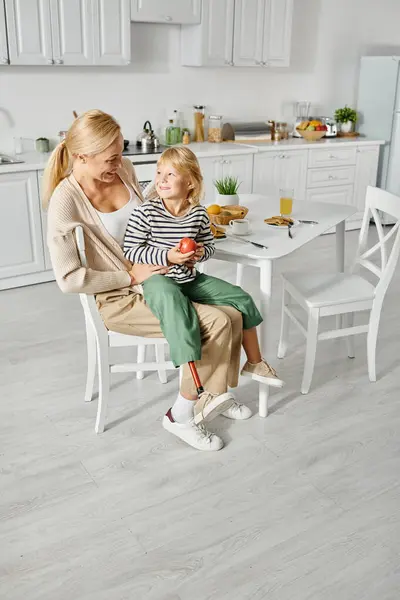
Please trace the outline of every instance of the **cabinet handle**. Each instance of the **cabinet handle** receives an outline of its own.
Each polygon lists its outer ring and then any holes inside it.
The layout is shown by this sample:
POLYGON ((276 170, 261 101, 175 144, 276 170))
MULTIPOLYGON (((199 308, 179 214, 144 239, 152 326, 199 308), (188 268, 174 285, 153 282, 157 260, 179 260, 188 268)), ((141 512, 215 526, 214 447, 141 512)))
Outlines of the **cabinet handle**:
POLYGON ((9 64, 9 62, 8 58, 4 57, 2 57, 1 60, 1 64, 9 64))
POLYGON ((336 180, 337 178, 337 176, 329 175, 328 178, 330 180, 336 180))
POLYGON ((229 64, 230 66, 234 66, 234 62, 232 61, 230 61, 229 64))
POLYGON ((269 62, 268 61, 264 61, 266 62, 263 62, 263 66, 268 67, 269 66, 269 62))
POLYGON ((167 15, 165 17, 164 15, 164 20, 168 22, 171 22, 173 20, 171 16, 167 15))
POLYGON ((61 59, 56 59, 55 62, 55 64, 59 65, 63 64, 63 60, 61 59))
POLYGON ((229 160, 225 160, 224 159, 223 164, 230 164, 231 161, 229 160))
POLYGON ((337 157, 335 155, 331 154, 329 156, 330 159, 337 159, 337 157))
POLYGON ((54 60, 52 59, 48 59, 47 62, 47 64, 52 65, 54 64, 54 60))
POLYGON ((288 157, 284 154, 280 154, 279 157, 281 159, 285 159, 288 157))

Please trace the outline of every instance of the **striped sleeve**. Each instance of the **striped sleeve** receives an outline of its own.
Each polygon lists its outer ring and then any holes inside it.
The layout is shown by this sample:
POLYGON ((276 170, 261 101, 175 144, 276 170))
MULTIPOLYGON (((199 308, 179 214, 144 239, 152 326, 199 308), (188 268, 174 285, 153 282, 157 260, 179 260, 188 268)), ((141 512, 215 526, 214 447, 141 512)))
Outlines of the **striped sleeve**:
POLYGON ((201 222, 199 232, 196 237, 196 241, 204 244, 204 249, 205 251, 203 256, 199 262, 203 262, 207 260, 213 256, 215 252, 214 238, 211 231, 210 226, 210 221, 206 209, 203 206, 201 222))
POLYGON ((151 236, 151 226, 145 205, 141 205, 134 209, 128 221, 124 241, 124 256, 134 264, 137 263, 159 265, 168 266, 168 248, 158 248, 148 245, 148 241, 151 236))

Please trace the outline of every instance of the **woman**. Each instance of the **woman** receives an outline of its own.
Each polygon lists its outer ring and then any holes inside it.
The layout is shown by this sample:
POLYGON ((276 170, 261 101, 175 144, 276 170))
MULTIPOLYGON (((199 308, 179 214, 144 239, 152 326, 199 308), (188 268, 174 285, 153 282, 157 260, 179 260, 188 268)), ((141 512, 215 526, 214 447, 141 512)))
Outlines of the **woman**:
MULTIPOLYGON (((119 125, 112 117, 98 110, 90 110, 76 119, 67 133, 66 139, 57 146, 50 159, 44 174, 44 207, 48 207, 48 246, 57 282, 62 292, 94 294, 102 319, 109 330, 143 337, 162 337, 160 325, 143 300, 140 284, 155 274, 165 274, 169 269, 160 265, 132 264, 124 258, 122 247, 126 225, 132 209, 144 200, 131 161, 122 158, 123 139, 119 125), (88 267, 81 266, 73 232, 78 224, 84 229, 88 267)), ((199 402, 201 411, 219 395, 226 395, 228 387, 237 387, 242 333, 242 319, 240 313, 231 307, 217 307, 195 304, 200 323, 202 338, 202 357, 197 366, 202 383, 208 391, 203 399, 198 399, 189 369, 185 367, 177 400, 164 416, 163 427, 190 445, 201 450, 220 450, 223 446, 222 439, 208 431, 204 424, 196 425, 193 418, 194 409, 199 402)), ((222 414, 228 418, 237 419, 250 418, 251 410, 232 398, 232 406, 222 414)))

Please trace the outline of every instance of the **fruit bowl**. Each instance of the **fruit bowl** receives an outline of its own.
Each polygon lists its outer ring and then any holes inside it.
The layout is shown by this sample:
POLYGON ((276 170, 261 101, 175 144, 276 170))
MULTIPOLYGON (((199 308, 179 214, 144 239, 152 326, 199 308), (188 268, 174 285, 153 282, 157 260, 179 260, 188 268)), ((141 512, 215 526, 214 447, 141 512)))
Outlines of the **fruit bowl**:
POLYGON ((319 140, 323 137, 325 136, 326 131, 306 130, 302 130, 297 128, 297 130, 303 138, 307 140, 308 141, 314 142, 319 140))
POLYGON ((240 219, 244 218, 248 212, 248 208, 243 206, 235 205, 228 205, 224 206, 220 206, 222 212, 217 215, 213 214, 208 215, 211 222, 217 225, 228 225, 231 220, 240 219), (223 214, 228 213, 230 214, 223 214))

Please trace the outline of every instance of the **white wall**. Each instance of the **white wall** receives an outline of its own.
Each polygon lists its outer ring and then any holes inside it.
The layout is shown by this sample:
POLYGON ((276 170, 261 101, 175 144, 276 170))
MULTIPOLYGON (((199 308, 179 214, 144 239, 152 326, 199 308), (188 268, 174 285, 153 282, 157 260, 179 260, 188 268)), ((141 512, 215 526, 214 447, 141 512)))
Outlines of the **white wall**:
POLYGON ((170 112, 175 108, 182 110, 190 126, 192 103, 205 103, 209 111, 223 114, 225 118, 251 120, 283 117, 289 121, 293 117, 292 102, 304 99, 311 100, 320 114, 331 114, 337 106, 355 103, 359 57, 364 54, 400 54, 400 0, 295 0, 295 8, 291 65, 289 69, 229 68, 225 69, 181 68, 179 58, 179 28, 175 26, 132 24, 132 64, 127 68, 0 67, 0 149, 13 150, 13 135, 56 138, 58 130, 68 128, 72 118, 72 109, 81 112, 96 106, 111 113, 122 123, 125 137, 133 140, 146 119, 150 119, 155 127, 161 132, 170 112))

